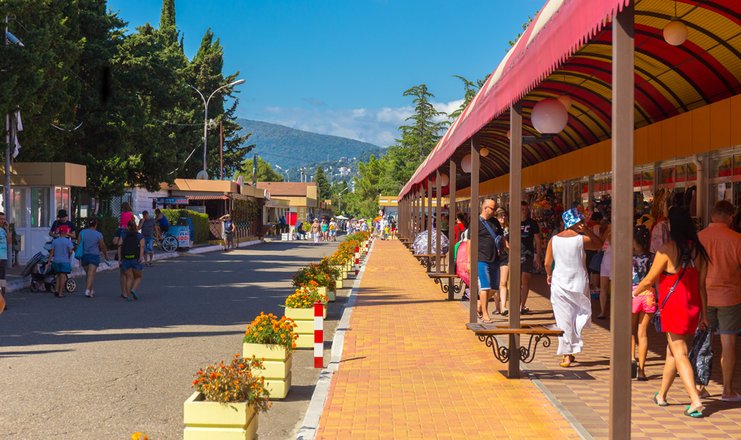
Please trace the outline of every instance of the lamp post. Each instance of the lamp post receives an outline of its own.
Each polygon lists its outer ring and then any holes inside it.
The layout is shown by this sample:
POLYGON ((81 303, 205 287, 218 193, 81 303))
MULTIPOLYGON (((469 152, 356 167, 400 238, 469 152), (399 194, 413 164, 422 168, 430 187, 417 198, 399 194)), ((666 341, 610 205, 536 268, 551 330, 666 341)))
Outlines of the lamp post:
POLYGON ((228 87, 239 85, 246 81, 243 79, 239 79, 230 83, 223 85, 215 90, 206 99, 204 94, 192 85, 188 84, 188 86, 194 89, 202 99, 204 106, 204 128, 203 139, 204 143, 203 160, 203 170, 198 173, 197 178, 200 179, 208 179, 207 168, 207 142, 208 120, 208 105, 212 97, 221 90, 228 87))
MULTIPOLYGON (((11 151, 15 142, 13 126, 15 122, 9 112, 6 116, 6 146, 5 157, 4 208, 8 224, 13 223, 11 201, 11 151)), ((23 43, 9 31, 9 16, 5 15, 4 45, 7 46, 13 44, 21 47, 25 47, 23 43)), ((7 245, 7 260, 12 268, 13 264, 13 242, 11 233, 9 237, 6 237, 7 245)))

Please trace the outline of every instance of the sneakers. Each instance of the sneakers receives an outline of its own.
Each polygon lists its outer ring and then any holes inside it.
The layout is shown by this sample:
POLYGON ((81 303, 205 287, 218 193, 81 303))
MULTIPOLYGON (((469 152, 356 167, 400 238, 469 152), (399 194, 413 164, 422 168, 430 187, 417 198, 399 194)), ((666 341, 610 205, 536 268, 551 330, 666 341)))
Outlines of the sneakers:
POLYGON ((85 296, 89 298, 94 298, 94 291, 92 290, 86 290, 85 292, 85 296))

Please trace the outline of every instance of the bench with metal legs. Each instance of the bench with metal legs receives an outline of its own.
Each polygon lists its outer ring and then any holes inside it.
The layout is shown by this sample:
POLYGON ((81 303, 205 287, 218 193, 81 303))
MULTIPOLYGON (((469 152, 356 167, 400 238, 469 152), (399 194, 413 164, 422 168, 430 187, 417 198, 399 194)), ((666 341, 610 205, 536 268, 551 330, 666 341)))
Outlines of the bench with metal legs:
POLYGON ((441 273, 429 273, 427 277, 432 278, 435 283, 439 285, 441 290, 443 294, 448 294, 448 300, 454 300, 454 293, 460 293, 461 289, 461 285, 454 282, 459 277, 455 274, 441 273))
POLYGON ((556 328, 550 328, 543 325, 534 325, 524 324, 519 328, 509 328, 504 325, 490 325, 474 323, 469 323, 465 326, 476 335, 480 341, 485 343, 487 347, 491 348, 496 359, 503 363, 507 363, 511 356, 509 345, 501 345, 495 337, 505 335, 512 339, 517 335, 529 335, 529 340, 527 346, 522 345, 518 347, 518 352, 517 354, 522 362, 529 363, 533 361, 537 350, 538 345, 542 342, 543 347, 549 347, 551 344, 550 336, 558 337, 563 335, 563 331, 556 328))

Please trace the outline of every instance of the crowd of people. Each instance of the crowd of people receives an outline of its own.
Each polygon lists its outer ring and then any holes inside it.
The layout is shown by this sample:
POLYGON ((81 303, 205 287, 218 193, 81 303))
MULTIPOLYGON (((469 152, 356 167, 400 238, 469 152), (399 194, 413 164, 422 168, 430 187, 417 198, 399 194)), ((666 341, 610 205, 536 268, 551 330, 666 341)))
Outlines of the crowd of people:
MULTIPOLYGON (((667 405, 667 393, 678 373, 691 402, 683 412, 688 417, 703 417, 702 398, 709 396, 704 385, 697 385, 692 362, 689 355, 696 333, 709 330, 720 335, 723 385, 721 401, 741 402, 741 395, 733 387, 736 353, 736 339, 741 333, 741 232, 738 228, 740 216, 729 201, 720 201, 713 207, 709 226, 698 232, 690 213, 685 207, 673 204, 671 200, 658 198, 652 215, 637 214, 632 240, 632 318, 634 379, 647 381, 646 362, 651 321, 665 335, 667 348, 661 383, 653 401, 660 406, 667 405)), ((584 350, 583 330, 592 320, 592 297, 599 298, 599 319, 606 319, 609 306, 609 287, 612 276, 610 272, 612 262, 610 216, 604 209, 588 210, 588 216, 575 207, 562 213, 562 228, 543 246, 537 223, 530 218, 530 206, 523 200, 521 230, 522 244, 520 257, 522 272, 521 314, 529 313, 526 303, 531 275, 544 269, 550 290, 550 299, 557 327, 565 333, 559 338, 558 353, 561 367, 568 368, 578 362, 576 356, 584 350)), ((489 302, 493 302, 493 314, 506 315, 510 255, 508 213, 492 199, 485 199, 478 220, 478 255, 469 257, 470 264, 477 264, 479 291, 477 302, 478 317, 484 323, 492 323, 489 302)), ((469 225, 464 214, 459 213, 451 232, 453 239, 451 245, 469 240, 469 225)), ((458 267, 460 275, 471 269, 458 267)))

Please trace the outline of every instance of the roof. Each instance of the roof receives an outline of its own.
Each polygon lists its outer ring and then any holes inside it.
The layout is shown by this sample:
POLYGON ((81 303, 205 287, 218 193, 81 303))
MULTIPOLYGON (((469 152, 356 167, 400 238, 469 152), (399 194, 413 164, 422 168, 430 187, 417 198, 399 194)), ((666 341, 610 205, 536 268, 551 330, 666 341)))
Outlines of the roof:
POLYGON ((202 192, 221 193, 225 194, 230 193, 237 193, 239 192, 237 183, 226 180, 212 180, 190 179, 178 179, 180 178, 174 180, 174 185, 170 186, 165 183, 160 186, 164 189, 174 190, 186 192, 202 192))
MULTIPOLYGON (((445 165, 449 159, 458 160, 464 155, 471 139, 477 135, 477 145, 489 149, 489 155, 481 160, 481 180, 502 176, 509 171, 509 107, 520 102, 523 115, 523 136, 532 136, 523 146, 522 165, 526 167, 610 138, 611 122, 612 40, 611 21, 616 12, 629 4, 629 0, 549 0, 461 115, 453 124, 402 190, 400 196, 426 181, 428 176, 445 165), (568 95, 572 100, 568 125, 561 133, 544 139, 532 126, 530 116, 533 106, 540 100, 568 95)), ((680 46, 670 46, 662 37, 663 28, 674 18, 674 2, 662 0, 642 0, 635 3, 635 126, 639 128, 738 94, 741 89, 741 34, 738 30, 739 0, 677 0, 677 15, 688 27, 688 40, 680 46)), ((459 189, 471 184, 466 174, 458 174, 459 189)))
POLYGON ((257 182, 257 188, 268 190, 271 196, 286 196, 307 197, 307 188, 317 186, 316 182, 257 182))

